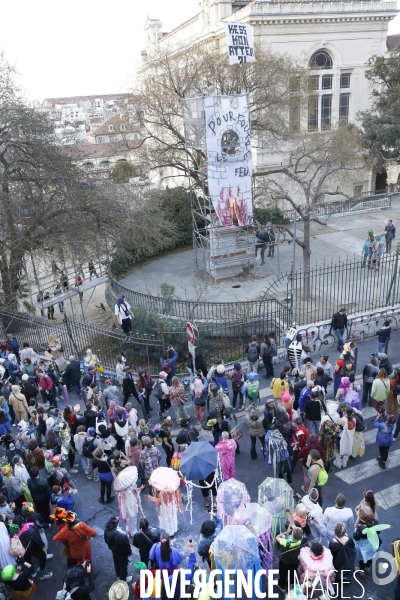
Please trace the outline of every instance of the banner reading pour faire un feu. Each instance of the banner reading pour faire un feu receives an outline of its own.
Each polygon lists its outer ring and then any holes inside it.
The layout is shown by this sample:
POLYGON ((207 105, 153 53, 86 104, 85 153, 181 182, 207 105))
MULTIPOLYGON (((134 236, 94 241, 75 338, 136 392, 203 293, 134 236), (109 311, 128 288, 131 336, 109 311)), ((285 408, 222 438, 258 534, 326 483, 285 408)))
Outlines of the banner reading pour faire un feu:
POLYGON ((252 191, 252 164, 250 119, 248 97, 247 93, 233 96, 221 96, 213 95, 204 97, 208 180, 209 195, 222 226, 228 227, 233 225, 235 217, 241 227, 253 222, 252 191))

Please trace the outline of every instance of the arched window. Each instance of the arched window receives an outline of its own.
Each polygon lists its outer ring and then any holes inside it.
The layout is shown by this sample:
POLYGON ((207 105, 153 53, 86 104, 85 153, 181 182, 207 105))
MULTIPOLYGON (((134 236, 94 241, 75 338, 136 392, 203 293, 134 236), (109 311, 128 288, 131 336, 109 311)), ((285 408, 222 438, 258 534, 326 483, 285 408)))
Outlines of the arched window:
POLYGON ((314 53, 310 60, 310 67, 313 69, 333 69, 333 64, 331 56, 326 51, 322 50, 318 50, 318 51, 314 53))

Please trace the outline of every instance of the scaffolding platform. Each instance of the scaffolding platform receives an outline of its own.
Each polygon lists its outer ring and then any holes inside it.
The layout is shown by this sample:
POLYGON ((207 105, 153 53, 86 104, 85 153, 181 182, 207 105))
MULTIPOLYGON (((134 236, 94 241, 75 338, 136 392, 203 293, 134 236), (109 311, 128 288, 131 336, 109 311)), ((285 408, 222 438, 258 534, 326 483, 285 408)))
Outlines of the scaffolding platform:
POLYGON ((92 280, 85 281, 79 286, 70 286, 70 289, 66 292, 56 295, 49 299, 44 300, 38 303, 40 307, 44 309, 78 295, 95 287, 104 283, 108 282, 108 277, 103 275, 98 277, 93 276, 92 280))

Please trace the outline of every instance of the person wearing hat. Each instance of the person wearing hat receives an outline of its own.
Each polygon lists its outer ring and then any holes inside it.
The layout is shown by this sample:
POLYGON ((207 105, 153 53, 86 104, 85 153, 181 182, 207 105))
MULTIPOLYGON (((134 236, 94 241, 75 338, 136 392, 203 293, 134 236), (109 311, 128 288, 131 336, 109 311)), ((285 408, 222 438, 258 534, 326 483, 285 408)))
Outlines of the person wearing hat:
POLYGON ((219 364, 221 365, 218 365, 215 371, 212 379, 220 386, 225 394, 229 397, 229 390, 226 377, 225 374, 225 367, 223 364, 219 364))
POLYGON ((149 494, 152 494, 152 487, 149 482, 149 480, 154 470, 160 466, 161 456, 160 452, 157 447, 152 444, 150 437, 144 435, 141 440, 143 447, 140 456, 140 464, 142 471, 143 469, 144 478, 149 490, 149 494))
POLYGON ((90 539, 96 535, 96 531, 85 523, 80 521, 75 513, 67 510, 65 519, 67 523, 67 527, 60 529, 57 534, 53 537, 53 542, 61 541, 59 542, 67 541, 69 545, 71 557, 82 564, 86 561, 92 562, 90 539))
POLYGON ((115 305, 114 309, 115 321, 116 325, 120 325, 126 337, 123 341, 128 342, 131 340, 130 336, 132 329, 131 319, 135 317, 134 316, 131 311, 131 307, 130 306, 123 296, 119 296, 115 305))
POLYGON ((388 376, 392 375, 393 369, 392 365, 390 362, 387 355, 384 353, 379 353, 378 352, 377 357, 379 361, 379 365, 378 368, 381 369, 385 369, 388 376))
POLYGON ((31 573, 32 567, 30 563, 26 561, 24 561, 23 565, 17 570, 13 564, 8 565, 3 568, 1 572, 1 577, 3 581, 7 583, 8 587, 11 589, 14 600, 28 600, 34 596, 36 589, 35 583, 31 580, 31 573))
POLYGON ((311 380, 315 381, 315 380, 317 376, 317 371, 316 367, 312 364, 314 362, 313 361, 312 357, 308 356, 304 358, 303 363, 303 367, 302 365, 301 371, 304 375, 306 380, 311 380))
POLYGON ((142 395, 146 412, 148 414, 153 410, 150 405, 150 399, 151 393, 154 383, 149 372, 147 372, 145 368, 140 368, 138 374, 136 381, 136 388, 138 392, 142 395))
POLYGON ((78 564, 69 569, 66 574, 64 581, 65 588, 71 595, 72 600, 92 600, 90 595, 95 589, 95 585, 92 573, 92 567, 90 561, 86 561, 82 564, 78 564))
POLYGON ((129 594, 129 588, 126 582, 121 580, 122 581, 117 581, 113 583, 109 591, 108 596, 109 600, 128 600, 129 594))

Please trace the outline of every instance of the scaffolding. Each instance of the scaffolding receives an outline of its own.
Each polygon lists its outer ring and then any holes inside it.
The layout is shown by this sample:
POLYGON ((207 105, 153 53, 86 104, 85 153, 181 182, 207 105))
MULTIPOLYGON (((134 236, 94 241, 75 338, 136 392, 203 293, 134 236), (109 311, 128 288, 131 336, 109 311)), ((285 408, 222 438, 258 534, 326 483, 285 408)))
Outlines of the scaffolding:
MULTIPOLYGON (((256 276, 262 275, 257 271, 262 258, 254 256, 255 238, 251 225, 245 226, 240 226, 232 213, 231 208, 222 206, 218 215, 208 194, 208 176, 206 140, 206 129, 204 103, 204 95, 199 97, 182 100, 183 115, 185 136, 185 144, 188 151, 187 158, 187 167, 192 195, 193 242, 195 257, 195 268, 198 276, 206 281, 216 283, 218 280, 251 273, 256 276), (233 225, 222 225, 225 217, 228 223, 233 221, 233 225)), ((226 140, 224 149, 235 148, 237 144, 237 140, 226 140)))

